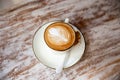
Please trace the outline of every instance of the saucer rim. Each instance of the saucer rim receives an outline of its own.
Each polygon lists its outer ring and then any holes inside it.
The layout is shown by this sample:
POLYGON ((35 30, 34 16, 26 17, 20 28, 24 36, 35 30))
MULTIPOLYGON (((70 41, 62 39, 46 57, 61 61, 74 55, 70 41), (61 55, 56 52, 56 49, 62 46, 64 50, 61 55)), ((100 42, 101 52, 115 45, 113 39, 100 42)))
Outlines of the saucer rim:
MULTIPOLYGON (((35 54, 35 50, 33 46, 34 44, 33 43, 35 36, 40 29, 44 26, 48 24, 50 25, 51 24, 55 22, 65 22, 63 21, 57 20, 55 21, 47 22, 40 26, 35 32, 32 39, 32 46, 33 52, 38 61, 42 64, 50 68, 55 69, 55 68, 49 66, 40 60, 36 53, 35 54)), ((83 53, 79 59, 70 66, 64 67, 64 69, 69 68, 78 63, 82 57, 84 53, 86 48, 84 47, 86 46, 85 39, 81 31, 79 30, 81 29, 79 29, 75 26, 70 23, 68 23, 70 26, 74 26, 72 28, 74 27, 79 31, 83 38, 84 42, 84 46, 83 53)), ((57 51, 57 50, 52 49, 52 50, 57 51)), ((67 48, 67 50, 68 50, 68 49, 67 48)))

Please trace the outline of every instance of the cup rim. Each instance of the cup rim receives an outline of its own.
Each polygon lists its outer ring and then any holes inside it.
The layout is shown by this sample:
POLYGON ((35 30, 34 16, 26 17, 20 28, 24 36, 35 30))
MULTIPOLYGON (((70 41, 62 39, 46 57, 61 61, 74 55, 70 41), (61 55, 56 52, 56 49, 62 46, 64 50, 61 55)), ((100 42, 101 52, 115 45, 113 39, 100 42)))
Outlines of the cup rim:
POLYGON ((75 31, 72 26, 74 25, 71 25, 68 23, 60 21, 55 21, 57 22, 54 22, 47 26, 47 27, 44 32, 44 40, 47 46, 52 49, 58 51, 64 51, 68 50, 74 45, 76 37, 75 31), (70 47, 67 48, 63 50, 59 50, 55 49, 48 45, 46 40, 45 39, 45 33, 48 27, 51 25, 55 24, 56 23, 63 23, 68 25, 68 27, 70 27, 72 29, 74 37, 73 41, 70 47))

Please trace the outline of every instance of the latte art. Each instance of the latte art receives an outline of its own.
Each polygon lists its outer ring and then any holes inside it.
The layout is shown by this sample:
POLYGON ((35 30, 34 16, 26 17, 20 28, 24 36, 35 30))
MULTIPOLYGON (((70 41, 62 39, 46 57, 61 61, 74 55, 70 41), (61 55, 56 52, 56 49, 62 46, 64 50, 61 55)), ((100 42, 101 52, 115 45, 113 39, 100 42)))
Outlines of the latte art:
POLYGON ((75 40, 75 33, 73 29, 72 30, 71 26, 65 23, 59 22, 55 22, 57 23, 54 23, 48 26, 45 31, 44 36, 45 41, 50 48, 57 50, 65 50, 71 47, 73 44, 75 40))
POLYGON ((66 28, 66 30, 58 27, 59 28, 51 28, 49 31, 48 35, 50 38, 49 37, 50 40, 48 41, 51 41, 56 44, 62 45, 68 43, 68 42, 70 38, 70 36, 67 30, 66 28))

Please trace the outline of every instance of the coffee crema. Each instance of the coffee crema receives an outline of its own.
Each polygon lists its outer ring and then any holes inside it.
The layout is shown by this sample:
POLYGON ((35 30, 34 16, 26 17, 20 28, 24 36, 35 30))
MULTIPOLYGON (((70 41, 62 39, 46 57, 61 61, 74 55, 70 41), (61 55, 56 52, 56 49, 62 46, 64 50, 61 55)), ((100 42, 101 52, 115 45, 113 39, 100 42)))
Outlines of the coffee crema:
POLYGON ((53 23, 46 28, 44 34, 44 39, 47 45, 51 48, 55 50, 59 50, 62 51, 68 49, 74 44, 75 40, 75 33, 73 29, 69 24, 62 22, 56 22, 54 23, 53 23))

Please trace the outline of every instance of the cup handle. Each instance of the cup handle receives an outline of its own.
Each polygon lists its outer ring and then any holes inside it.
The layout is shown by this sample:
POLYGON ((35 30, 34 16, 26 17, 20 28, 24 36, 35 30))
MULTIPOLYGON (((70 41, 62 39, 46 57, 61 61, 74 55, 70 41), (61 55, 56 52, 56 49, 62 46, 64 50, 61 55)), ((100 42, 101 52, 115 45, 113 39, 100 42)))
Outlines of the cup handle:
POLYGON ((67 18, 63 21, 66 23, 69 23, 69 18, 67 18))

